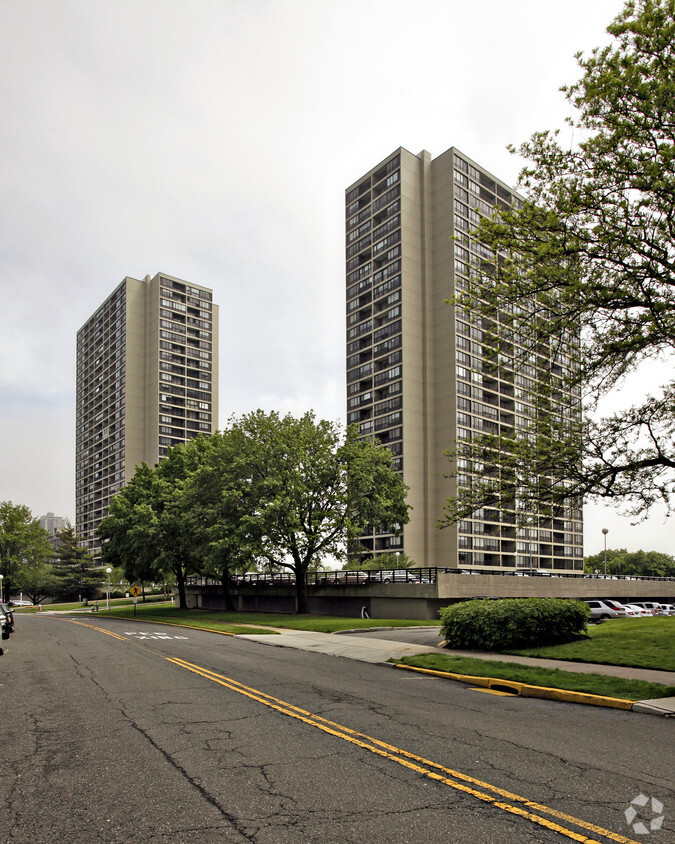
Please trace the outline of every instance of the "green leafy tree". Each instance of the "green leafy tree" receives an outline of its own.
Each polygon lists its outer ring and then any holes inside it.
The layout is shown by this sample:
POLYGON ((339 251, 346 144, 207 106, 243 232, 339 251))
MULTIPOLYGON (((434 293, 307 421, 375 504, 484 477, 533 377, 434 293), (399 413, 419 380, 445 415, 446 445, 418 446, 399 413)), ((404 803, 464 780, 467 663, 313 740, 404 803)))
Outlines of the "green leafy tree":
POLYGON ((81 543, 72 526, 68 525, 58 532, 59 543, 56 552, 56 562, 52 571, 56 578, 54 586, 57 596, 66 599, 90 599, 100 592, 104 576, 101 571, 93 568, 93 557, 81 543))
POLYGON ((534 410, 529 431, 481 438, 453 453, 476 467, 502 465, 448 502, 447 519, 455 522, 480 506, 518 499, 524 509, 536 510, 544 501, 553 508, 571 502, 576 507, 583 496, 616 502, 635 518, 644 518, 654 503, 662 502, 671 513, 675 462, 675 380, 666 380, 656 394, 603 416, 598 402, 640 366, 672 353, 675 337, 675 97, 675 0, 639 0, 628 3, 608 29, 614 42, 577 59, 583 72, 579 81, 563 90, 574 111, 575 146, 562 145, 556 132, 539 132, 517 150, 528 162, 519 179, 527 200, 482 221, 476 235, 492 252, 492 258, 477 270, 469 293, 458 298, 486 328, 500 336, 495 366, 522 356, 541 369, 530 396, 534 410), (586 411, 583 423, 579 411, 583 399, 586 411), (564 397, 571 388, 572 402, 566 405, 564 397))
POLYGON ((247 443, 240 428, 235 426, 224 432, 214 434, 208 439, 202 462, 186 482, 182 490, 183 511, 187 514, 191 524, 191 532, 199 543, 203 574, 216 578, 221 582, 226 609, 232 611, 236 609, 232 593, 232 579, 234 575, 253 570, 259 558, 259 536, 254 532, 255 524, 247 516, 257 508, 251 492, 251 468, 247 443))
POLYGON ((99 526, 99 535, 102 540, 102 555, 105 562, 121 566, 130 582, 161 580, 169 572, 178 587, 180 608, 187 607, 185 587, 187 575, 201 572, 201 560, 199 552, 203 547, 203 539, 199 531, 200 523, 194 514, 184 509, 183 486, 202 461, 207 447, 207 438, 197 437, 184 444, 177 445, 169 449, 166 457, 152 469, 145 464, 140 464, 131 480, 111 501, 108 515, 99 526))
POLYGON ((46 531, 40 526, 39 521, 33 517, 29 508, 23 505, 13 505, 11 501, 0 502, 0 572, 3 576, 3 595, 9 598, 17 586, 20 587, 22 571, 28 567, 36 566, 46 563, 52 552, 46 531))
POLYGON ((99 535, 102 540, 102 559, 108 565, 121 568, 126 578, 132 583, 142 584, 164 577, 158 562, 156 539, 157 519, 152 506, 153 470, 144 463, 138 466, 132 479, 110 502, 108 516, 103 519, 99 527, 99 535))
MULTIPOLYGON (((641 550, 629 552, 625 549, 607 549, 607 570, 608 574, 634 575, 658 577, 675 577, 675 557, 662 552, 641 550)), ((584 568, 587 573, 599 572, 604 574, 605 553, 602 551, 596 554, 584 558, 584 568)))
POLYGON ((233 574, 251 569, 256 563, 276 569, 289 569, 295 575, 298 612, 307 612, 305 573, 318 568, 326 557, 342 557, 348 540, 363 533, 373 523, 391 525, 398 531, 408 520, 404 483, 393 469, 389 450, 378 443, 359 441, 353 428, 344 435, 338 426, 306 414, 300 419, 257 411, 232 422, 227 430, 213 437, 192 439, 188 444, 175 446, 153 470, 142 464, 128 485, 110 502, 109 513, 99 526, 104 561, 123 566, 129 580, 159 577, 163 571, 171 571, 178 587, 181 608, 185 606, 185 579, 188 574, 210 574, 220 578, 228 605, 232 606, 230 583, 233 574))
POLYGON ((203 569, 203 556, 199 553, 203 546, 202 521, 195 517, 195 513, 184 510, 183 488, 191 475, 202 464, 208 449, 208 438, 199 436, 169 449, 166 458, 155 467, 152 505, 157 521, 156 530, 159 568, 161 572, 169 570, 175 579, 181 609, 187 606, 185 588, 186 578, 192 574, 201 574, 203 569))
POLYGON ((53 565, 41 555, 37 558, 27 558, 16 576, 16 590, 20 591, 24 598, 28 598, 34 605, 40 604, 45 598, 56 596, 58 593, 60 582, 53 565))
POLYGON ((389 570, 416 568, 415 562, 403 552, 399 553, 389 551, 361 560, 357 558, 353 558, 349 560, 345 568, 348 570, 362 570, 366 571, 389 570))
POLYGON ((290 570, 295 576, 297 613, 307 613, 306 573, 328 557, 344 558, 346 543, 374 523, 390 525, 399 531, 409 518, 405 502, 406 486, 393 468, 390 451, 378 442, 358 440, 356 428, 349 428, 345 436, 338 426, 308 413, 299 418, 258 411, 241 418, 231 426, 243 437, 241 447, 242 477, 248 486, 248 511, 243 520, 243 527, 257 545, 256 554, 275 567, 290 570))

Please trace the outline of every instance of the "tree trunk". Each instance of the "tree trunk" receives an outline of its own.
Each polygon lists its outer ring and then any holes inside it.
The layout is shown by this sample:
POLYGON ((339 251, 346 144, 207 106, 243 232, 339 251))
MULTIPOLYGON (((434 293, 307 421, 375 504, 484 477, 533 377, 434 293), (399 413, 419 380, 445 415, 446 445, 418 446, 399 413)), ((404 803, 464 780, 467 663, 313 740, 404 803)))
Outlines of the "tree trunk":
POLYGON ((306 586, 305 570, 296 571, 296 614, 309 614, 308 606, 306 586))
POLYGON ((176 566, 175 570, 176 580, 179 596, 179 609, 188 609, 186 600, 185 579, 181 566, 176 566))
POLYGON ((233 600, 230 585, 229 570, 223 570, 221 577, 221 581, 222 585, 226 611, 233 612, 237 611, 237 608, 233 600))

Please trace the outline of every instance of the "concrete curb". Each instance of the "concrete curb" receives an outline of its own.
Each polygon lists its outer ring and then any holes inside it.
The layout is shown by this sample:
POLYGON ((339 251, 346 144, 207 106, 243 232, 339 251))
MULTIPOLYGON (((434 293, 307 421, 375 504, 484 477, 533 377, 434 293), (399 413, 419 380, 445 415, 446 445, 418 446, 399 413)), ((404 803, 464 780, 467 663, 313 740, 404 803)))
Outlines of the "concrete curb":
MULTIPOLYGON (((573 703, 601 706, 625 710, 633 710, 635 705, 633 701, 553 688, 534 686, 504 679, 456 674, 411 666, 396 662, 393 667, 406 670, 461 682, 525 697, 536 697, 573 703)), ((652 711, 645 708, 637 711, 652 711)))

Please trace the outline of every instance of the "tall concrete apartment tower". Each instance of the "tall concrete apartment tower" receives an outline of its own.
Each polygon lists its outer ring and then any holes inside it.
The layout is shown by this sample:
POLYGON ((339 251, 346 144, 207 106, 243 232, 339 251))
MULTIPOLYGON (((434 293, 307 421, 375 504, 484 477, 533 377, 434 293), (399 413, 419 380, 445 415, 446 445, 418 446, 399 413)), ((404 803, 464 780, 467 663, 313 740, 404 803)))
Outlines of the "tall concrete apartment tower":
POLYGON ((133 476, 137 465, 144 461, 153 467, 165 454, 168 448, 200 434, 212 434, 218 427, 218 312, 210 290, 162 273, 141 280, 126 277, 77 333, 76 532, 100 562, 100 543, 95 529, 106 514, 111 497, 133 476))
POLYGON ((475 512, 474 517, 442 530, 438 526, 446 499, 471 480, 460 465, 456 480, 443 477, 452 468, 444 454, 479 433, 526 427, 533 410, 526 400, 528 379, 536 376, 536 366, 515 365, 483 366, 496 358, 488 336, 459 309, 444 302, 458 290, 466 289, 470 265, 492 258, 470 235, 481 215, 490 215, 495 207, 521 202, 513 190, 453 147, 433 160, 426 150, 415 156, 401 147, 346 189, 347 406, 348 424, 357 424, 362 437, 377 437, 391 449, 395 464, 409 488, 410 520, 401 537, 380 531, 361 537, 361 558, 382 552, 403 552, 418 565, 507 569, 527 567, 582 570, 582 515, 580 507, 568 507, 554 519, 541 515, 531 527, 517 527, 515 513, 496 509, 475 512))

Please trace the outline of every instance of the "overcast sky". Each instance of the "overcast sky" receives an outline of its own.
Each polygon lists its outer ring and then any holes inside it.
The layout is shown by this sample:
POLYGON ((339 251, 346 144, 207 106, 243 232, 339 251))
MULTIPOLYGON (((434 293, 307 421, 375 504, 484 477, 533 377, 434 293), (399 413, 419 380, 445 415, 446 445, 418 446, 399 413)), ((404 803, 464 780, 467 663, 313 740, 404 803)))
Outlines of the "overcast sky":
MULTIPOLYGON (((399 146, 437 156, 453 145, 509 183, 515 184, 520 164, 505 149, 539 129, 561 127, 568 107, 558 88, 579 76, 574 54, 607 42, 606 26, 624 6, 620 0, 569 0, 565 3, 519 0, 230 0, 219 2, 76 2, 0 2, 0 252, 0 499, 28 505, 36 517, 48 511, 74 519, 75 341, 77 330, 126 275, 141 278, 162 271, 213 289, 220 311, 220 420, 259 408, 301 413, 311 408, 324 419, 344 420, 344 189, 399 146)), ((609 527, 608 546, 672 551, 669 526, 657 514, 638 529, 612 510, 586 507, 586 554, 602 550, 601 527, 609 527)))

